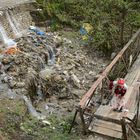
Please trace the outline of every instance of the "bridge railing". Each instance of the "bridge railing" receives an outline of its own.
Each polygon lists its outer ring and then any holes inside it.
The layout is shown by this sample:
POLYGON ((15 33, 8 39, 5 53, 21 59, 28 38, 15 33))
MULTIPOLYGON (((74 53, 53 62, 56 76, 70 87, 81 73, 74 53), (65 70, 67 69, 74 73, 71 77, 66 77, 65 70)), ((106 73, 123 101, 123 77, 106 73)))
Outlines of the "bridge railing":
POLYGON ((86 132, 87 126, 91 119, 93 115, 93 114, 96 110, 96 109, 91 108, 91 102, 94 106, 95 101, 96 102, 94 97, 99 96, 100 96, 98 103, 102 104, 104 102, 101 102, 109 99, 111 94, 108 91, 108 83, 110 79, 113 80, 119 77, 124 77, 127 73, 130 68, 136 59, 140 52, 140 28, 133 36, 129 41, 124 47, 116 56, 112 61, 100 75, 98 79, 94 82, 90 89, 84 95, 80 101, 76 110, 73 120, 70 130, 70 132, 72 128, 77 115, 79 113, 81 120, 84 132, 86 132), (88 120, 86 123, 86 119, 88 118, 88 120), (94 109, 94 112, 93 111, 94 109))

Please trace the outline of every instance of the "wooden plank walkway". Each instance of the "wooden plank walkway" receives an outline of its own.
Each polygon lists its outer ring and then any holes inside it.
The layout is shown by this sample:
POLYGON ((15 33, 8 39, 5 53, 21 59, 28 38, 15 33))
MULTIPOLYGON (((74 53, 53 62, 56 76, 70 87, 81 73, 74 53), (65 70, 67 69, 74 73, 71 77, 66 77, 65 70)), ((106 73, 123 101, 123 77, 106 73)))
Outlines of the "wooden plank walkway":
POLYGON ((95 119, 97 120, 94 120, 91 124, 89 128, 90 131, 93 131, 94 129, 94 132, 99 134, 106 135, 110 136, 111 137, 120 139, 122 136, 122 134, 121 125, 112 123, 113 122, 104 121, 99 119, 95 119))
POLYGON ((133 66, 128 73, 125 78, 126 82, 128 86, 127 94, 125 94, 125 104, 126 102, 125 108, 129 110, 129 112, 117 112, 113 111, 112 107, 109 105, 101 105, 97 110, 94 115, 94 117, 89 127, 89 131, 103 135, 104 135, 119 139, 122 139, 122 133, 121 122, 121 118, 124 116, 128 117, 131 119, 133 119, 135 116, 136 112, 136 108, 137 94, 139 92, 131 92, 134 90, 136 82, 138 79, 140 75, 140 56, 139 56, 135 63, 134 62, 133 66))

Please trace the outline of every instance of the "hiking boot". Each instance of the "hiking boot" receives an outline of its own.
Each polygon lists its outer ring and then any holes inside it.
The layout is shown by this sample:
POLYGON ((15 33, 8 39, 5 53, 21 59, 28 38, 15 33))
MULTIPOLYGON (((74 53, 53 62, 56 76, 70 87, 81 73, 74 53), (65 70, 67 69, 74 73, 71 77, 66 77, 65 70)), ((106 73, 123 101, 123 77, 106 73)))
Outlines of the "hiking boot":
POLYGON ((112 110, 114 111, 118 111, 118 109, 116 108, 114 109, 112 110))
POLYGON ((118 111, 118 112, 122 112, 123 110, 122 106, 118 111))

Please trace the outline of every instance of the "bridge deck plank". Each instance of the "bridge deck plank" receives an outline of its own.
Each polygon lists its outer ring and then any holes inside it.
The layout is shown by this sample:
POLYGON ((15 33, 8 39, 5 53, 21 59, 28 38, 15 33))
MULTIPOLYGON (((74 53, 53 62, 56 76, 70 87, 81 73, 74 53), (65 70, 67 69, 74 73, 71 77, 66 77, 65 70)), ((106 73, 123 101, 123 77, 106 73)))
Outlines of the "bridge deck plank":
POLYGON ((94 131, 96 133, 104 135, 108 134, 108 136, 115 138, 117 138, 121 139, 122 137, 122 131, 120 131, 121 129, 121 125, 116 124, 105 121, 99 120, 94 121, 96 122, 91 123, 91 124, 89 128, 90 131, 94 131))
POLYGON ((113 111, 112 107, 110 106, 100 106, 100 108, 95 112, 94 117, 95 115, 98 119, 99 118, 103 120, 107 120, 111 122, 118 123, 119 124, 122 117, 123 116, 130 117, 128 118, 133 119, 135 115, 134 113, 128 112, 129 113, 119 112, 113 111))

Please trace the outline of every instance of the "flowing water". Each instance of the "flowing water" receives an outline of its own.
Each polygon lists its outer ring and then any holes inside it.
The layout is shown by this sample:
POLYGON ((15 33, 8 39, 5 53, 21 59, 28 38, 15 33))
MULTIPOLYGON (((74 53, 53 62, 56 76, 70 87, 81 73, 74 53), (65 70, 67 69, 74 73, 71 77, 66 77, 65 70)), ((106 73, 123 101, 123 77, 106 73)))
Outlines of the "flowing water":
MULTIPOLYGON (((46 117, 46 116, 36 111, 36 110, 32 104, 31 100, 27 96, 21 95, 19 95, 21 99, 23 99, 25 102, 27 106, 29 111, 32 116, 37 118, 38 119, 44 120, 46 117)), ((6 11, 6 17, 13 31, 13 33, 17 36, 15 37, 20 37, 21 33, 20 26, 16 20, 10 12, 6 11)), ((0 33, 2 37, 4 43, 9 45, 10 44, 16 43, 11 39, 9 39, 3 26, 2 25, 1 23, 0 26, 0 33)), ((55 62, 55 54, 52 47, 46 44, 47 45, 45 45, 48 51, 49 55, 48 65, 53 65, 55 62)), ((13 91, 9 89, 8 94, 7 96, 11 98, 12 99, 13 99, 17 96, 16 95, 13 91)), ((38 57, 39 60, 41 64, 41 70, 45 68, 45 66, 44 62, 41 57, 38 57)), ((38 95, 40 99, 42 99, 42 95, 39 89, 38 90, 38 95)))
MULTIPOLYGON (((43 40, 45 39, 41 39, 40 37, 39 42, 37 42, 37 44, 41 44, 40 43, 44 45, 46 48, 48 52, 48 65, 51 66, 55 64, 55 54, 53 49, 52 46, 49 45, 48 42, 49 44, 48 39, 46 44, 46 41, 43 40)), ((30 31, 34 32, 34 34, 31 34, 32 40, 34 40, 35 43, 38 37, 38 35, 40 35, 44 38, 44 36, 46 40, 47 37, 45 34, 45 33, 42 35, 40 34, 44 33, 38 28, 34 26, 31 26, 29 27, 30 31)), ((37 46, 33 43, 31 44, 34 44, 35 48, 37 46)))
POLYGON ((55 63, 55 54, 52 47, 49 45, 45 45, 47 49, 49 54, 48 59, 48 65, 54 65, 55 63))
POLYGON ((6 44, 9 39, 4 28, 0 22, 0 34, 4 43, 6 44))
POLYGON ((38 119, 43 120, 47 117, 46 116, 42 114, 37 112, 35 108, 33 106, 30 99, 28 98, 26 98, 28 97, 23 95, 23 97, 22 97, 26 104, 30 113, 32 116, 37 118, 38 119))
POLYGON ((0 22, 0 35, 2 39, 3 42, 6 46, 7 47, 15 46, 16 44, 17 43, 13 40, 8 38, 8 37, 4 28, 0 22))
POLYGON ((40 61, 40 68, 41 70, 45 68, 45 64, 43 60, 39 55, 38 58, 40 61))
POLYGON ((12 29, 14 34, 16 37, 20 37, 21 35, 19 31, 17 29, 11 17, 12 16, 10 16, 8 11, 6 11, 6 16, 9 23, 12 29))
MULTIPOLYGON (((30 99, 25 96, 19 95, 18 95, 15 93, 10 89, 7 91, 7 95, 6 93, 5 96, 11 99, 13 99, 17 97, 18 96, 25 101, 26 104, 30 113, 32 116, 37 118, 38 119, 45 119, 45 116, 42 114, 37 112, 35 108, 34 108, 30 99)), ((9 39, 4 28, 0 22, 0 34, 4 43, 8 46, 14 44, 12 43, 16 43, 11 39, 9 39)), ((7 16, 9 20, 8 21, 12 24, 10 25, 14 28, 12 29, 15 29, 14 25, 11 20, 9 16, 7 12, 7 14, 8 16, 7 16)), ((44 68, 45 66, 43 61, 41 57, 39 57, 40 62, 41 60, 41 66, 42 64, 41 68, 44 68)), ((42 96, 40 92, 39 94, 40 98, 42 96)), ((15 32, 16 33, 18 33, 16 29, 15 32)))
POLYGON ((9 11, 9 14, 18 32, 21 38, 22 34, 23 29, 21 25, 16 19, 14 16, 13 12, 11 11, 9 11))

